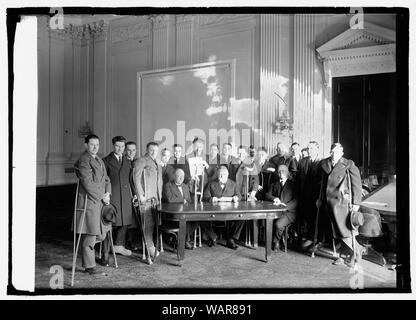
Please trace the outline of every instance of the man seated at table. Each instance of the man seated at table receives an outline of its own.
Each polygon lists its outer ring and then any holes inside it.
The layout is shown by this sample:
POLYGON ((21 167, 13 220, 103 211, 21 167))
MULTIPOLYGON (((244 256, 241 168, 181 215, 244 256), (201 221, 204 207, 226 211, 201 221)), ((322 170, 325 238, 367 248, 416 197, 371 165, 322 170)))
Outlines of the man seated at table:
POLYGON ((273 201, 277 205, 283 205, 287 210, 282 214, 280 218, 276 219, 274 223, 274 232, 272 246, 273 251, 277 250, 279 243, 284 231, 285 227, 295 222, 296 214, 297 200, 295 192, 295 186, 294 182, 290 178, 289 171, 287 166, 283 164, 278 166, 278 173, 279 181, 277 181, 271 185, 265 199, 273 201))
MULTIPOLYGON (((185 174, 181 168, 176 168, 174 175, 174 180, 169 182, 165 183, 163 187, 162 197, 162 201, 168 203, 181 203, 185 204, 193 202, 192 201, 190 193, 189 188, 184 182, 185 174)), ((193 249, 193 247, 190 243, 190 236, 197 226, 198 226, 196 222, 187 222, 187 240, 185 243, 185 249, 193 249)))
MULTIPOLYGON (((218 171, 218 180, 210 182, 205 190, 204 195, 204 200, 213 202, 211 203, 226 202, 238 202, 240 199, 240 194, 237 187, 236 183, 228 178, 229 174, 228 170, 225 166, 221 166, 218 171)), ((236 250, 238 247, 235 242, 239 237, 242 230, 244 226, 244 221, 238 221, 234 221, 231 227, 230 233, 227 237, 227 247, 236 250)))

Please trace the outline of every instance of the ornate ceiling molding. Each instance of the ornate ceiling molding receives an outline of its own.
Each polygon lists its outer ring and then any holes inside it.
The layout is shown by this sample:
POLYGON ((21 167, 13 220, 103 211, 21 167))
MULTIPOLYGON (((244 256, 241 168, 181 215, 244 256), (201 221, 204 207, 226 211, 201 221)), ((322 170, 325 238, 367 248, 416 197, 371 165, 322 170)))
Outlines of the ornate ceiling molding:
POLYGON ((148 37, 150 33, 150 27, 148 21, 144 21, 146 22, 143 22, 128 26, 115 29, 112 32, 112 43, 113 43, 130 40, 131 39, 139 39, 148 37))
POLYGON ((201 26, 205 26, 214 24, 218 24, 227 23, 243 19, 247 19, 248 18, 253 17, 253 14, 202 14, 204 15, 200 15, 200 24, 201 26))
POLYGON ((180 15, 176 15, 176 21, 178 25, 192 23, 193 19, 194 19, 195 15, 183 14, 178 14, 180 15))
POLYGON ((158 29, 167 28, 168 24, 171 20, 172 19, 172 15, 150 15, 149 18, 152 21, 154 30, 155 29, 158 29))
POLYGON ((51 28, 50 26, 49 19, 46 19, 46 29, 50 38, 63 41, 67 39, 72 39, 75 44, 80 44, 85 41, 92 39, 99 41, 106 39, 108 32, 109 24, 103 20, 83 25, 68 24, 61 28, 51 28))

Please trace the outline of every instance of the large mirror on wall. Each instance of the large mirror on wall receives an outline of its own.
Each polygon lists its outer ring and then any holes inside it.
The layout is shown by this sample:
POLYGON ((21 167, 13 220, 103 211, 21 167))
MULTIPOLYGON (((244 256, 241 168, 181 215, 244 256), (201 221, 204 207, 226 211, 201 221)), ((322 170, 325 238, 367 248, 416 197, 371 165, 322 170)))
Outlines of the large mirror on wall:
POLYGON ((139 146, 142 156, 145 152, 146 144, 150 141, 154 141, 160 144, 160 150, 165 147, 170 149, 174 143, 181 143, 189 153, 193 138, 198 137, 204 140, 207 148, 210 144, 233 140, 233 127, 230 103, 234 96, 234 76, 235 62, 231 61, 213 62, 143 72, 139 72, 137 77, 138 107, 137 131, 139 146))

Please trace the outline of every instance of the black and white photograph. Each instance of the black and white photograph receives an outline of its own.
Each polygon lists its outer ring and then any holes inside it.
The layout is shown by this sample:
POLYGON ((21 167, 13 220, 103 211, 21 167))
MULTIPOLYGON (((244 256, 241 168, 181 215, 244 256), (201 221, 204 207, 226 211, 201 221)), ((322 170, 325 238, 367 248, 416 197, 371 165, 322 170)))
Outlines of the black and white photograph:
POLYGON ((8 83, 9 184, 8 245, 8 294, 52 295, 177 294, 393 293, 411 293, 409 182, 409 38, 409 9, 403 6, 355 7, 291 7, 240 7, 141 7, 139 2, 123 8, 114 2, 112 7, 7 7, 8 83))

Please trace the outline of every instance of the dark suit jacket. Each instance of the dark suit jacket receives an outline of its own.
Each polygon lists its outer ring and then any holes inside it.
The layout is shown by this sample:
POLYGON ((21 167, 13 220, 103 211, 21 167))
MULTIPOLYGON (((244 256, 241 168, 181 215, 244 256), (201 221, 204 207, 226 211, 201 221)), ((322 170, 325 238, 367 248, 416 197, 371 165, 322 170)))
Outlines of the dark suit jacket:
POLYGON ((208 154, 206 157, 206 161, 209 165, 208 169, 207 170, 208 182, 210 182, 215 180, 218 178, 217 171, 220 166, 220 156, 218 153, 217 156, 215 159, 210 159, 210 157, 208 154))
POLYGON ((223 197, 231 197, 236 196, 240 199, 241 196, 237 188, 237 186, 235 182, 229 179, 228 179, 225 185, 224 189, 222 189, 218 180, 210 182, 207 186, 204 192, 204 201, 209 201, 214 197, 220 198, 223 197))
POLYGON ((271 185, 265 199, 273 201, 275 197, 278 197, 282 203, 286 204, 287 213, 286 214, 293 224, 295 220, 296 216, 296 210, 298 202, 297 199, 295 185, 293 181, 289 179, 287 179, 283 187, 281 185, 279 180, 271 185))
POLYGON ((168 164, 167 164, 162 167, 161 165, 162 174, 162 178, 163 184, 165 184, 173 180, 174 179, 174 175, 175 169, 174 167, 168 164))
POLYGON ((350 196, 353 204, 359 205, 361 202, 361 193, 362 189, 361 178, 359 170, 355 165, 353 161, 342 157, 332 169, 331 158, 326 158, 321 161, 321 167, 322 181, 320 194, 323 205, 323 209, 328 209, 328 214, 332 217, 334 222, 333 227, 333 234, 335 238, 346 237, 351 237, 351 230, 349 227, 348 217, 349 211, 348 205, 349 201, 343 196, 350 193, 348 174, 349 174, 351 183, 351 192, 350 196))
POLYGON ((290 156, 282 156, 276 155, 269 159, 269 163, 277 170, 273 173, 271 180, 273 182, 279 181, 278 172, 278 167, 283 164, 287 166, 292 177, 297 175, 296 174, 296 170, 295 163, 292 161, 290 156))
POLYGON ((168 164, 168 165, 171 169, 170 170, 173 176, 177 168, 179 168, 183 170, 185 174, 184 183, 187 184, 188 184, 191 178, 190 176, 189 165, 189 164, 186 158, 184 157, 179 158, 181 159, 177 159, 173 156, 169 159, 168 164))
POLYGON ((313 161, 309 156, 300 160, 298 167, 296 184, 299 196, 303 201, 310 202, 314 202, 318 199, 319 195, 320 188, 321 182, 321 160, 319 157, 313 161))
POLYGON ((185 200, 189 203, 193 202, 192 201, 190 194, 189 188, 186 184, 182 183, 181 187, 182 185, 183 197, 178 187, 175 183, 176 182, 172 181, 167 183, 163 186, 162 200, 165 202, 170 203, 184 203, 184 199, 185 200))
POLYGON ((113 152, 112 152, 103 159, 106 167, 107 173, 110 179, 112 188, 112 193, 110 199, 110 203, 114 205, 117 211, 116 222, 113 226, 120 226, 131 225, 133 221, 132 203, 131 180, 131 172, 132 174, 131 162, 123 155, 121 165, 116 158, 113 152))

